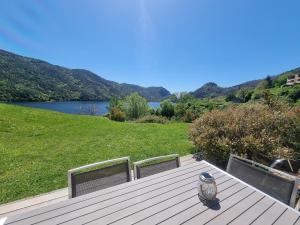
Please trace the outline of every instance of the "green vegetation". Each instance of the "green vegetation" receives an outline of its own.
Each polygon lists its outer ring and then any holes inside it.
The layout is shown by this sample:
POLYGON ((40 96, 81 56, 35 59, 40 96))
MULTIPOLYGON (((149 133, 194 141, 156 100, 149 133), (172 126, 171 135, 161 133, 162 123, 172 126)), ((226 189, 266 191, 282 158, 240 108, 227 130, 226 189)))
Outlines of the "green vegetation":
POLYGON ((168 121, 165 117, 154 115, 147 115, 145 116, 140 118, 135 121, 135 122, 140 123, 157 123, 164 124, 168 122, 168 121))
POLYGON ((125 98, 125 99, 121 101, 121 108, 125 113, 127 119, 130 120, 134 120, 146 115, 147 115, 150 109, 148 105, 147 100, 141 96, 137 93, 134 93, 126 97, 125 98))
MULTIPOLYGON (((225 99, 228 102, 241 103, 245 103, 251 101, 255 101, 264 100, 267 95, 271 95, 276 98, 280 100, 295 104, 300 104, 300 84, 296 84, 292 86, 287 86, 286 83, 287 77, 291 77, 292 72, 286 72, 272 79, 269 75, 263 80, 258 83, 257 86, 250 88, 243 88, 235 92, 232 92, 227 95, 225 99)), ((298 70, 295 71, 299 72, 298 70)))
POLYGON ((87 70, 77 69, 70 69, 50 64, 40 60, 20 56, 1 50, 0 51, 0 101, 48 101, 89 100, 107 100, 113 97, 123 97, 135 92, 137 92, 148 100, 160 100, 170 95, 169 91, 161 87, 154 87, 144 88, 136 85, 126 84, 121 84, 107 80, 87 70))
POLYGON ((72 115, 3 104, 0 105, 0 203, 3 203, 65 187, 67 186, 67 170, 80 166, 95 162, 129 155, 132 161, 135 161, 151 157, 175 153, 182 155, 190 154, 194 150, 194 146, 188 139, 187 131, 188 125, 184 123, 153 124, 147 123, 142 124, 138 123, 126 122, 123 123, 111 121, 106 118, 93 116, 72 115))
POLYGON ((167 117, 165 118, 171 119, 175 114, 175 108, 173 103, 169 100, 164 100, 166 101, 161 102, 160 106, 161 108, 160 114, 164 117, 167 117))
POLYGON ((260 162, 264 161, 269 163, 276 158, 284 158, 293 159, 298 158, 300 151, 300 112, 299 108, 290 106, 281 102, 268 101, 267 104, 248 104, 228 107, 224 110, 215 110, 206 113, 201 117, 194 121, 190 129, 190 135, 202 156, 206 159, 224 168, 226 167, 229 154, 232 153, 247 157, 256 161, 260 162))
POLYGON ((219 109, 223 108, 227 105, 230 105, 222 98, 217 98, 197 99, 190 94, 186 93, 182 93, 173 103, 169 98, 165 100, 160 103, 160 107, 156 109, 150 109, 145 98, 144 98, 137 93, 134 93, 129 96, 122 100, 123 99, 112 98, 109 104, 109 113, 108 117, 112 120, 119 121, 124 121, 124 114, 127 120, 133 120, 140 123, 144 122, 159 123, 164 123, 169 120, 172 121, 178 121, 191 122, 200 117, 204 113, 213 109, 219 109))
POLYGON ((194 120, 198 118, 206 112, 215 109, 221 109, 225 107, 225 106, 229 104, 221 97, 215 98, 211 98, 197 99, 190 94, 184 93, 179 96, 180 97, 176 100, 175 111, 175 117, 177 120, 181 120, 185 122, 191 122, 194 120))

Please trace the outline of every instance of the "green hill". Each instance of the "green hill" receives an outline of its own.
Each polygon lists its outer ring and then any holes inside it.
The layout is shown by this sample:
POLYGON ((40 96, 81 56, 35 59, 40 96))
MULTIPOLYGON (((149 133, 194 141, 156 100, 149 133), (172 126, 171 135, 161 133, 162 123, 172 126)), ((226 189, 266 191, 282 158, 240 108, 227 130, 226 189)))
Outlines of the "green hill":
MULTIPOLYGON (((219 97, 237 93, 239 90, 244 89, 254 89, 260 86, 263 81, 264 83, 264 79, 260 79, 258 80, 254 80, 243 83, 230 87, 221 87, 216 84, 217 83, 210 82, 205 84, 196 90, 190 93, 196 98, 219 97)), ((292 75, 299 74, 300 72, 300 68, 297 68, 292 70, 273 76, 270 77, 276 87, 282 87, 280 86, 286 83, 286 81, 287 77, 292 75)))
POLYGON ((0 50, 0 101, 51 101, 74 100, 107 100, 114 96, 117 97, 121 97, 137 92, 147 99, 153 101, 162 99, 170 95, 169 91, 162 87, 150 87, 146 88, 130 84, 122 84, 107 80, 89 71, 80 69, 70 69, 59 66, 53 65, 43 61, 21 56, 2 50, 0 50))
POLYGON ((145 124, 129 122, 120 123, 111 121, 103 117, 75 115, 66 114, 5 104, 0 104, 0 203, 3 203, 65 187, 67 186, 67 172, 69 169, 95 162, 125 156, 130 156, 132 161, 136 161, 150 157, 174 153, 185 155, 194 150, 193 144, 188 140, 187 131, 188 125, 183 123, 155 124, 145 124))

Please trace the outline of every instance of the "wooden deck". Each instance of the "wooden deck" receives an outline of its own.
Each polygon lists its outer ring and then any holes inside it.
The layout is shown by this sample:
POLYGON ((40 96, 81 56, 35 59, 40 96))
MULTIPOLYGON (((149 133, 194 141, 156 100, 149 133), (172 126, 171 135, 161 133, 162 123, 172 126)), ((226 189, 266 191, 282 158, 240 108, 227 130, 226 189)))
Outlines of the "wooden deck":
POLYGON ((223 171, 204 161, 199 162, 189 158, 181 167, 141 179, 133 181, 74 198, 55 204, 28 212, 23 214, 11 216, 2 219, 3 224, 106 224, 212 224, 280 224, 284 225, 289 224, 300 224, 300 213, 286 205, 239 180, 223 171), (211 207, 204 206, 198 198, 196 184, 199 173, 204 172, 210 172, 215 177, 218 189, 218 196, 219 202, 211 207))
MULTIPOLYGON (((68 199, 68 188, 64 188, 62 189, 47 193, 20 200, 6 204, 0 205, 0 217, 4 217, 26 212, 35 209, 42 207, 51 205, 68 199)), ((181 165, 185 165, 194 162, 195 160, 192 155, 188 155, 180 158, 181 162, 181 165)))

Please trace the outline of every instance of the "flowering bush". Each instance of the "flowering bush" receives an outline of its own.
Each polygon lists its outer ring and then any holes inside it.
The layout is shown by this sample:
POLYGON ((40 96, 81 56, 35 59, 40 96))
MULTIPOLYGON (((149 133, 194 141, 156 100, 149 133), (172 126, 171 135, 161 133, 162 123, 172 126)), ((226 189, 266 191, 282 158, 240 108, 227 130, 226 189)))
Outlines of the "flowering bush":
POLYGON ((254 160, 260 162, 264 160, 271 160, 277 157, 294 157, 300 151, 300 113, 299 108, 292 108, 284 104, 277 104, 275 108, 262 104, 251 104, 239 107, 235 106, 229 107, 223 110, 215 110, 206 113, 201 117, 194 121, 190 128, 189 133, 191 138, 197 147, 202 156, 221 167, 225 167, 230 153, 240 155, 254 160))
POLYGON ((118 107, 113 107, 110 109, 109 118, 111 120, 118 121, 122 122, 125 121, 125 113, 121 111, 118 107))
POLYGON ((136 120, 136 122, 141 123, 159 123, 163 124, 167 123, 168 120, 165 118, 160 116, 152 115, 149 115, 142 117, 136 120))

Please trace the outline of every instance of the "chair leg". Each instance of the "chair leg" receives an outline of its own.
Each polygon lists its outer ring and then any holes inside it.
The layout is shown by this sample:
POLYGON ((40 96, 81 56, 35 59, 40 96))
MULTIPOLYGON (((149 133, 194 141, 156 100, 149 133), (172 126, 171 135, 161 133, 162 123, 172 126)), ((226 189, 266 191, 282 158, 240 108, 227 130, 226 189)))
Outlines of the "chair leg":
POLYGON ((300 208, 300 198, 299 198, 295 206, 295 208, 298 212, 300 208))

